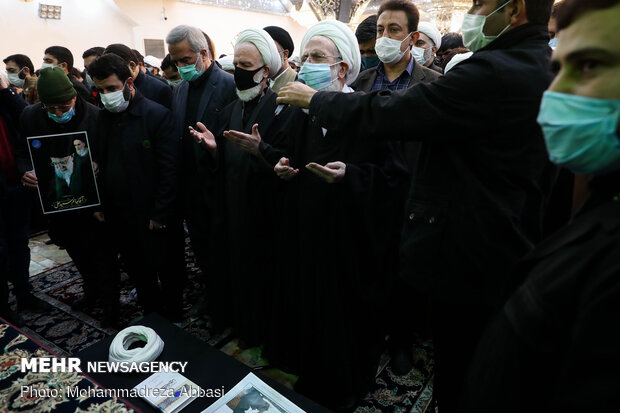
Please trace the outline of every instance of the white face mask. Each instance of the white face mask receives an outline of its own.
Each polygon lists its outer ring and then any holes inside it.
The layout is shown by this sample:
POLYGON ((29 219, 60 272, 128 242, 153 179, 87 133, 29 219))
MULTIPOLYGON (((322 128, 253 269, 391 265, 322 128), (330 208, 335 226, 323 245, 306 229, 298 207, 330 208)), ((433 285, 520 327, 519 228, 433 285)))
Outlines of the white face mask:
POLYGON ((124 93, 125 87, 125 83, 122 89, 117 91, 99 95, 103 104, 106 110, 116 113, 124 111, 129 105, 129 101, 125 100, 124 93))
POLYGON ((402 43, 406 41, 409 37, 411 33, 410 33, 402 40, 398 40, 392 39, 388 37, 383 36, 377 39, 375 45, 375 50, 379 58, 383 63, 388 64, 392 64, 396 63, 401 60, 404 55, 406 51, 401 51, 401 47, 402 43))
POLYGON ((56 67, 56 65, 49 63, 47 63, 43 62, 41 66, 41 69, 47 68, 51 68, 56 67))
POLYGON ((432 47, 426 48, 428 49, 417 47, 418 46, 413 46, 411 51, 413 56, 419 64, 424 66, 431 58, 432 54, 431 49, 432 51, 432 47))
POLYGON ((466 14, 462 26, 462 32, 464 44, 469 49, 474 52, 486 46, 505 32, 511 25, 506 26, 497 36, 487 36, 483 33, 483 29, 488 18, 506 6, 511 1, 508 1, 487 16, 470 14, 466 14))
POLYGON ((19 78, 19 74, 23 69, 23 68, 17 74, 13 73, 9 73, 7 74, 9 81, 10 84, 19 88, 23 88, 25 81, 25 79, 21 79, 19 78))

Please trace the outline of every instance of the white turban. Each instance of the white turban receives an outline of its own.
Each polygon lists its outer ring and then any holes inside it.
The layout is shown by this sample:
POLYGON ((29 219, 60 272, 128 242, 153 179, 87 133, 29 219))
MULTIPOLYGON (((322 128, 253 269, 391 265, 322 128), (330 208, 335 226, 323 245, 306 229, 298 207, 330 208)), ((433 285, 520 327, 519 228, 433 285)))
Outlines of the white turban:
POLYGON ((303 52, 308 41, 315 36, 323 36, 333 41, 337 48, 344 62, 348 64, 349 68, 346 77, 346 84, 349 85, 356 79, 359 73, 361 65, 361 60, 358 43, 354 34, 344 23, 333 20, 325 20, 313 25, 305 34, 301 42, 301 51, 303 52))
POLYGON ((440 33, 436 27, 430 23, 426 22, 420 22, 418 26, 418 32, 422 33, 429 37, 437 48, 438 50, 441 46, 441 41, 442 37, 440 33))
POLYGON ((258 50, 262 57, 264 64, 270 67, 269 77, 272 78, 279 72, 282 66, 282 58, 278 52, 277 48, 273 39, 265 30, 252 28, 241 32, 238 37, 235 46, 235 50, 241 43, 252 43, 258 50))

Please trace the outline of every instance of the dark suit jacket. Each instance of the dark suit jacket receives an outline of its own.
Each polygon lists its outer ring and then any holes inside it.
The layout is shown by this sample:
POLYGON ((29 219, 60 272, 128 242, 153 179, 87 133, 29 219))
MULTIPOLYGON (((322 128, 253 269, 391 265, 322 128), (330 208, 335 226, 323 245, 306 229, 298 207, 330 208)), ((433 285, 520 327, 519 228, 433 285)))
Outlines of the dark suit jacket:
MULTIPOLYGON (((409 88, 416 84, 421 83, 427 84, 442 76, 440 74, 423 66, 416 62, 414 62, 414 69, 408 87, 409 88)), ((361 72, 358 77, 351 85, 354 90, 359 91, 370 92, 377 78, 377 71, 376 67, 373 67, 361 72)))
POLYGON ((408 198, 401 247, 401 275, 416 288, 437 299, 467 303, 484 301, 491 306, 501 305, 500 294, 507 270, 542 238, 542 215, 557 171, 549 162, 542 131, 536 120, 542 97, 552 78, 549 68, 551 51, 548 45, 548 31, 545 25, 526 24, 509 31, 440 78, 428 85, 420 84, 406 90, 348 94, 319 92, 312 98, 309 114, 313 121, 331 131, 341 129, 347 132, 344 136, 372 139, 422 140, 422 149, 408 198))
MULTIPOLYGON (((215 132, 214 128, 217 124, 218 116, 224 107, 237 98, 233 76, 227 73, 214 64, 211 73, 204 86, 196 118, 192 123, 193 127, 198 120, 203 123, 207 128, 215 132)), ((173 112, 176 122, 176 135, 181 141, 186 127, 190 126, 185 124, 186 110, 189 86, 188 82, 184 81, 176 86, 173 90, 173 112)), ((209 156, 206 150, 202 146, 193 141, 197 164, 199 167, 205 163, 205 157, 209 156)))
POLYGON ((136 87, 144 97, 162 105, 169 109, 172 109, 172 90, 168 85, 158 80, 151 76, 148 76, 139 71, 138 75, 134 82, 136 87))
MULTIPOLYGON (((402 153, 403 161, 406 165, 411 179, 415 177, 416 166, 420 156, 421 142, 413 141, 402 141, 397 143, 394 149, 402 153)), ((442 75, 421 65, 414 60, 414 68, 408 86, 410 88, 417 84, 427 84, 432 82, 441 77, 442 75)), ((355 91, 371 92, 378 75, 377 67, 373 67, 362 72, 351 86, 355 91)))
MULTIPOLYGON (((108 127, 119 121, 122 132, 121 140, 123 150, 122 157, 131 195, 131 207, 137 216, 146 215, 150 219, 166 225, 175 212, 178 189, 178 175, 180 160, 180 141, 176 139, 174 119, 171 112, 163 106, 143 97, 137 92, 125 112, 120 115, 103 110, 100 116, 98 145, 96 151, 100 169, 99 180, 105 183, 105 174, 109 168, 107 157, 108 127)), ((104 212, 106 208, 106 190, 103 184, 101 194, 104 212)))

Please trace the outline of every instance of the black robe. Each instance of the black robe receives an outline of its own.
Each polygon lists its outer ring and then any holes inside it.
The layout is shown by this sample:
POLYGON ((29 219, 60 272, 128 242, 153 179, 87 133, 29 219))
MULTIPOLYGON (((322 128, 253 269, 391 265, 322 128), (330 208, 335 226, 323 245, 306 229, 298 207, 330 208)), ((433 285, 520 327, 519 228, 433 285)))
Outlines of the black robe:
POLYGON ((301 171, 287 185, 282 204, 281 222, 276 247, 278 254, 276 277, 277 299, 274 304, 272 336, 265 350, 271 364, 300 375, 297 390, 328 406, 339 402, 338 396, 364 392, 374 376, 381 348, 382 335, 377 318, 377 306, 385 294, 390 273, 394 272, 396 265, 403 198, 408 177, 406 166, 392 143, 357 142, 353 139, 337 139, 310 122, 307 115, 296 108, 288 108, 293 112, 283 130, 290 135, 288 153, 291 166, 301 171), (306 163, 313 162, 323 165, 334 160, 346 163, 346 173, 342 182, 329 184, 305 168, 306 163))
POLYGON ((284 116, 274 117, 276 94, 267 88, 259 99, 245 104, 240 100, 234 101, 225 108, 220 117, 221 121, 216 132, 217 152, 216 163, 212 166, 216 179, 213 243, 216 276, 211 278, 208 294, 215 325, 232 326, 237 334, 248 344, 257 345, 264 342, 269 320, 269 302, 272 298, 275 229, 278 212, 277 194, 284 184, 275 174, 272 166, 260 156, 251 155, 239 149, 223 137, 223 132, 229 130, 251 133, 252 125, 258 123, 264 146, 269 146, 274 153, 284 146, 285 134, 275 132, 284 116))

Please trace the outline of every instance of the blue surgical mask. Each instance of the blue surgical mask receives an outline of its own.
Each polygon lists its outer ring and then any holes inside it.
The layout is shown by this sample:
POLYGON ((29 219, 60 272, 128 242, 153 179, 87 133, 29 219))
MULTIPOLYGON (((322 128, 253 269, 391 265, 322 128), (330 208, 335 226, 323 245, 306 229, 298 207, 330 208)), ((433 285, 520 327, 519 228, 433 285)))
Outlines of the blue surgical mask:
POLYGON ((178 70, 182 79, 186 81, 190 82, 198 78, 203 73, 196 70, 196 66, 195 64, 191 64, 191 65, 184 66, 182 67, 178 67, 178 70))
POLYGON ((597 174, 609 172, 620 169, 620 139, 618 135, 618 127, 620 116, 620 101, 593 98, 548 91, 543 95, 538 121, 543 129, 545 140, 551 161, 578 174, 597 174))
POLYGON ((553 49, 555 49, 557 46, 558 38, 556 37, 549 41, 549 46, 553 49))
POLYGON ((380 60, 378 56, 364 56, 366 57, 361 57, 361 71, 371 68, 373 68, 377 66, 380 62, 380 60))
POLYGON ((331 66, 339 63, 330 64, 326 63, 310 63, 308 62, 303 64, 297 78, 304 80, 305 84, 318 91, 327 87, 333 82, 332 75, 331 66))
POLYGON ((75 114, 75 110, 72 107, 69 111, 65 112, 62 116, 58 116, 49 112, 47 112, 49 118, 56 122, 56 123, 63 124, 68 123, 72 118, 75 114))

